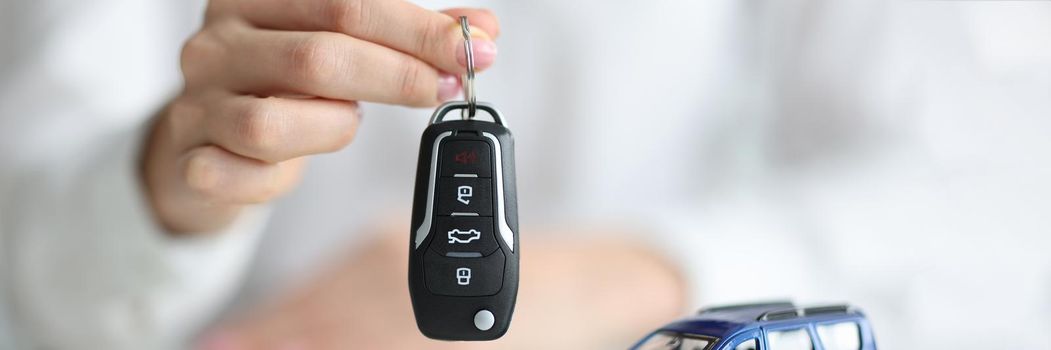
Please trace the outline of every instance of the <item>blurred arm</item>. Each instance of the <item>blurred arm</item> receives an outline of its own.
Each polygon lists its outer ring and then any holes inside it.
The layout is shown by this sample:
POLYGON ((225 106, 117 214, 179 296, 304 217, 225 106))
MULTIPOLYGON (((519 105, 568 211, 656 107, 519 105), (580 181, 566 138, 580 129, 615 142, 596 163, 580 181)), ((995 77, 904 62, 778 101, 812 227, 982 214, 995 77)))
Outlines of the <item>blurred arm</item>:
POLYGON ((368 242, 356 253, 336 261, 290 294, 281 297, 266 307, 258 308, 220 325, 203 340, 201 349, 428 349, 451 350, 508 349, 601 349, 624 348, 648 332, 681 314, 684 297, 681 275, 664 258, 618 229, 571 229, 555 231, 529 230, 529 239, 522 242, 521 287, 511 328, 503 338, 489 342, 446 342, 427 339, 416 329, 405 277, 408 266, 404 220, 396 220, 366 231, 379 233, 378 239, 368 242))

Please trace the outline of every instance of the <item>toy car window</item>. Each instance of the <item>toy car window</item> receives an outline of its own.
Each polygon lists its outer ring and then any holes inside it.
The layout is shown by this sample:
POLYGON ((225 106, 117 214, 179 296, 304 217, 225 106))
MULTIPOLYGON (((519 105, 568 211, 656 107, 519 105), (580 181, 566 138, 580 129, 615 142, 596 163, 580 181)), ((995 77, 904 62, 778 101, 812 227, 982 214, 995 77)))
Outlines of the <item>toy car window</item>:
POLYGON ((679 350, 703 350, 707 348, 711 343, 710 341, 703 339, 697 338, 683 337, 679 350))
POLYGON ((636 348, 638 350, 705 350, 717 339, 698 337, 669 332, 662 332, 654 334, 636 348))
POLYGON ((768 336, 769 350, 813 350, 814 347, 808 332, 805 328, 798 329, 772 331, 768 332, 768 336))
POLYGON ((820 324, 816 326, 819 338, 826 350, 859 350, 861 347, 860 330, 858 324, 854 322, 838 322, 840 323, 820 324))
POLYGON ((753 338, 752 338, 737 345, 734 349, 735 350, 757 350, 758 348, 757 343, 758 345, 757 339, 753 338))

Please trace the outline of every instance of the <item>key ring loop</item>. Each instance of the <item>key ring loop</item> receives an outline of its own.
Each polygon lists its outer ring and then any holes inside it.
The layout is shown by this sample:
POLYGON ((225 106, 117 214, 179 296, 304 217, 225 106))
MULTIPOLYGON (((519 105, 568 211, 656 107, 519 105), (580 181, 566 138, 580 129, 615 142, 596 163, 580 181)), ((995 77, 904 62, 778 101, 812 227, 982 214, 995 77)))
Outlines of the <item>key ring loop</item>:
MULTIPOLYGON (((457 109, 461 110, 461 116, 468 107, 467 102, 463 101, 451 101, 443 104, 436 109, 430 120, 430 124, 437 124, 443 122, 446 115, 450 112, 457 109)), ((477 109, 487 113, 493 118, 493 122, 502 126, 509 127, 505 119, 499 111, 492 104, 485 102, 481 102, 477 104, 477 109)))
POLYGON ((468 20, 466 16, 460 16, 460 23, 464 39, 465 60, 466 72, 462 79, 464 98, 467 103, 467 108, 461 110, 461 117, 466 120, 472 119, 476 116, 477 102, 474 86, 475 69, 470 29, 468 24, 468 20))

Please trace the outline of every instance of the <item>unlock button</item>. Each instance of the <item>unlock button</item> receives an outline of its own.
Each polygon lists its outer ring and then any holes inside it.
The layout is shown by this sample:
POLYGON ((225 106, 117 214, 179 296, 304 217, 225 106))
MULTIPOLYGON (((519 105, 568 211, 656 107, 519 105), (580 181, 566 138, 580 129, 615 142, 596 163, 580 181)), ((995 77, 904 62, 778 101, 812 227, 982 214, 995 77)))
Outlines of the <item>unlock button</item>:
POLYGON ((492 216, 493 210, 493 203, 491 179, 487 178, 455 177, 439 178, 437 189, 437 209, 438 215, 446 216, 451 215, 478 216, 492 216))

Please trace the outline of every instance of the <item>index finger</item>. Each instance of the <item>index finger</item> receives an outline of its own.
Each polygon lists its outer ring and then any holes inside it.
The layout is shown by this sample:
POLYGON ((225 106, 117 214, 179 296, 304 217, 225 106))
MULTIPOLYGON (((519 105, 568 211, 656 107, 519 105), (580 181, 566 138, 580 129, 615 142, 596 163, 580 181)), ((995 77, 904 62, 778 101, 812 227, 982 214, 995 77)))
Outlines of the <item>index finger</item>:
MULTIPOLYGON (((328 31, 342 33, 401 51, 414 56, 432 65, 440 70, 452 73, 465 73, 462 50, 463 38, 458 21, 447 15, 425 9, 414 4, 401 0, 228 0, 226 4, 230 9, 256 26, 273 29, 308 31, 328 31)), ((476 69, 481 70, 489 66, 495 57, 495 46, 484 31, 472 31, 475 38, 474 49, 476 69)), ((491 26, 496 23, 495 16, 486 11, 460 11, 479 22, 491 26)))

